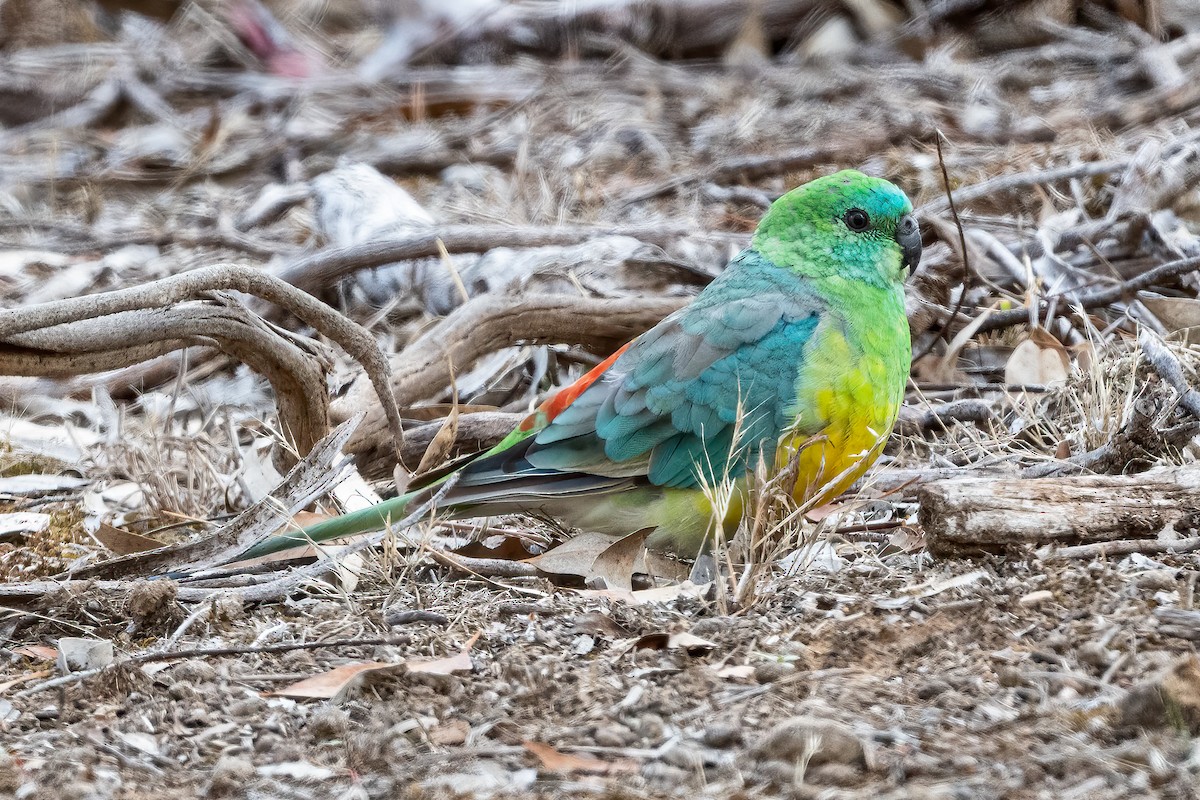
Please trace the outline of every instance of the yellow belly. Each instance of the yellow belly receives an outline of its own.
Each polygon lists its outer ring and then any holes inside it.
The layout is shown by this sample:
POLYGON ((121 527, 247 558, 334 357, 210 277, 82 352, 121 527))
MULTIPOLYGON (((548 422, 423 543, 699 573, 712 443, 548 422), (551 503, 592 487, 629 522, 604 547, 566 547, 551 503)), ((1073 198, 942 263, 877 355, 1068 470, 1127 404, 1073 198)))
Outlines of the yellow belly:
POLYGON ((797 479, 793 494, 799 502, 812 500, 814 506, 830 501, 861 477, 879 456, 893 427, 902 401, 907 372, 895 354, 868 347, 865 351, 850 346, 839 330, 820 331, 821 341, 808 352, 820 355, 806 364, 798 379, 797 406, 797 432, 782 439, 777 454, 777 466, 782 467, 799 450, 797 479))

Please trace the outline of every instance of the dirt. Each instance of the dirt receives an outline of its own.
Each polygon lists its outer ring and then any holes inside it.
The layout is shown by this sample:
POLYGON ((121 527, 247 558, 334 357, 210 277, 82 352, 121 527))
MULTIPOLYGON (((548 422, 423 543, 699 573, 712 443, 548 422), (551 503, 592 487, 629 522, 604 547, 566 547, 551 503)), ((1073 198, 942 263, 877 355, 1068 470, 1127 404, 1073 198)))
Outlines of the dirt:
MULTIPOLYGON (((1017 559, 987 563, 862 556, 834 575, 774 580, 753 607, 722 615, 712 599, 686 597, 653 606, 633 606, 528 582, 513 590, 431 570, 392 584, 362 585, 352 597, 306 592, 285 603, 223 612, 219 620, 196 623, 174 646, 180 659, 119 670, 85 682, 9 698, 3 736, 9 760, 0 769, 0 783, 19 797, 58 798, 181 796, 235 797, 678 796, 728 797, 1055 798, 1197 797, 1200 686, 1192 642, 1158 634, 1153 609, 1187 603, 1198 575, 1190 558, 1132 559, 1049 568, 1017 559), (270 694, 298 680, 352 662, 433 659, 458 652, 475 636, 466 674, 380 676, 330 701, 300 701, 270 694), (189 649, 390 637, 391 644, 229 656, 187 655, 189 649), (675 650, 636 646, 645 635, 686 631, 709 643, 675 650), (546 766, 531 750, 540 742, 564 759, 546 766), (968 584, 939 591, 946 579, 966 575, 968 584)), ((80 631, 53 619, 86 620, 87 636, 110 639, 122 650, 161 640, 178 625, 168 590, 141 591, 139 603, 155 598, 157 613, 132 624, 124 607, 87 597, 47 604, 19 638, 25 643, 49 642, 80 631)), ((45 665, 9 652, 2 675, 13 678, 45 665)))

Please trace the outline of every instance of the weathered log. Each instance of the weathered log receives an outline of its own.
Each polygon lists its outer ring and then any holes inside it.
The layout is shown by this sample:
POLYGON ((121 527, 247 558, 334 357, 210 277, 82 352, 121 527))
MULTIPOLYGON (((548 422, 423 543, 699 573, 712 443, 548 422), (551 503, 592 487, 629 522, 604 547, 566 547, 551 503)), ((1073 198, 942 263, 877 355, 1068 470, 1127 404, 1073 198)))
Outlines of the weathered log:
POLYGON ((959 556, 1004 551, 1027 546, 1069 545, 1137 539, 1168 540, 1194 530, 1200 522, 1200 466, 1159 468, 1133 475, 1102 475, 1039 479, 961 479, 933 482, 918 490, 919 516, 930 552, 937 556, 959 556))

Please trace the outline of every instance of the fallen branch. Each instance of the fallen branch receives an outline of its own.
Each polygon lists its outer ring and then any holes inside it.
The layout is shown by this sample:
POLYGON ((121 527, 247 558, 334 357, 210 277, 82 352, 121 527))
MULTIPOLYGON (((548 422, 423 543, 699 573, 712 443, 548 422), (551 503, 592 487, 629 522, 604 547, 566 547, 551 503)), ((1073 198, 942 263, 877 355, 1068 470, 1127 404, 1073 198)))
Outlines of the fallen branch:
MULTIPOLYGON (((356 423, 348 421, 319 442, 289 473, 274 492, 244 511, 215 533, 202 539, 126 556, 74 571, 65 577, 76 579, 139 577, 174 571, 197 571, 229 560, 255 543, 276 533, 296 512, 330 489, 342 474, 345 463, 339 456, 356 423)), ((180 600, 201 599, 181 594, 180 600)), ((0 586, 0 597, 7 590, 11 586, 0 586)))
POLYGON ((1084 473, 1131 473, 1152 465, 1165 453, 1184 447, 1197 432, 1199 422, 1191 421, 1169 427, 1161 427, 1157 424, 1161 411, 1151 398, 1144 397, 1133 404, 1128 418, 1111 439, 1095 449, 1063 459, 1033 466, 1023 470, 1022 477, 1032 479, 1084 473))
POLYGON ((292 651, 355 647, 387 646, 407 643, 410 639, 397 637, 371 637, 356 639, 343 639, 313 642, 297 642, 272 645, 196 648, 174 651, 149 651, 129 656, 104 667, 70 673, 41 682, 16 693, 14 697, 27 697, 49 689, 58 688, 82 682, 105 672, 110 672, 117 669, 157 662, 196 658, 238 655, 286 653, 292 651))
POLYGON ((1123 556, 1135 553, 1152 554, 1183 554, 1200 550, 1200 536, 1170 541, 1162 541, 1154 539, 1139 539, 1103 542, 1050 549, 1046 552, 1038 554, 1044 561, 1067 560, 1087 560, 1123 556))
POLYGON ((1184 275, 1200 268, 1200 255, 1170 262, 1112 286, 1072 296, 1068 295, 1040 299, 1035 309, 1021 307, 993 313, 978 328, 976 333, 983 333, 1029 322, 1034 319, 1044 321, 1048 312, 1059 303, 1084 310, 1106 306, 1124 299, 1135 299, 1136 292, 1158 285, 1171 285, 1184 275))
POLYGON ((1184 375, 1183 369, 1178 359, 1159 339, 1153 332, 1143 327, 1139 332, 1139 345, 1155 372, 1179 394, 1179 402, 1196 420, 1200 420, 1200 392, 1191 387, 1184 375))
MULTIPOLYGON (((450 452, 451 458, 488 449, 506 436, 525 418, 525 414, 488 411, 461 415, 458 419, 453 446, 450 452)), ((444 427, 444 422, 440 420, 411 429, 406 432, 402 456, 405 464, 417 464, 434 438, 444 427)))
POLYGON ((0 344, 0 374, 42 377, 63 377, 119 368, 155 359, 167 353, 193 346, 212 346, 242 362, 268 379, 274 393, 280 425, 297 452, 307 453, 328 430, 328 394, 325 377, 330 361, 320 344, 276 329, 232 299, 218 297, 222 304, 187 304, 147 310, 126 311, 12 335, 0 344))
POLYGON ((440 244, 448 254, 482 253, 495 248, 526 248, 575 245, 601 236, 625 236, 662 246, 695 230, 659 224, 634 226, 594 227, 558 227, 530 228, 474 225, 440 226, 436 230, 387 241, 374 241, 347 247, 326 249, 294 260, 276 272, 278 278, 311 294, 316 294, 357 271, 400 261, 441 256, 440 244))
MULTIPOLYGON (((1159 468, 1133 475, 1104 475, 1035 479, 964 479, 929 483, 918 488, 919 516, 930 552, 937 556, 973 555, 1028 546, 1110 543, 1160 536, 1163 531, 1190 531, 1194 526, 1194 509, 1200 506, 1200 466, 1159 468)), ((1166 546, 1173 544, 1169 538, 1158 538, 1166 546)))
POLYGON ((1193 641, 1200 641, 1200 611, 1191 609, 1159 608, 1154 611, 1155 618, 1159 621, 1159 634, 1181 638, 1193 641))
MULTIPOLYGON (((309 295, 299 291, 279 279, 239 265, 223 264, 196 270, 127 289, 62 300, 35 306, 0 311, 0 340, 34 348, 49 343, 68 348, 73 359, 53 365, 65 372, 20 372, 15 374, 73 374, 119 367, 158 356, 198 339, 200 344, 215 344, 204 337, 204 328, 189 328, 186 339, 162 341, 170 336, 159 328, 150 328, 141 333, 143 344, 110 337, 109 347, 95 347, 92 342, 105 326, 97 324, 81 328, 79 336, 62 330, 57 339, 21 338, 17 335, 93 319, 111 325, 113 315, 138 311, 164 314, 163 309, 221 291, 237 291, 257 296, 284 308, 338 344, 362 365, 367 378, 374 388, 397 459, 402 448, 403 434, 399 409, 388 389, 388 362, 372 336, 366 330, 309 295)), ((260 336, 237 345, 234 355, 255 360, 270 359, 269 353, 258 351, 266 346, 260 336)), ((11 352, 17 369, 35 370, 41 358, 54 359, 54 354, 11 352)), ((329 430, 323 418, 319 429, 311 412, 306 416, 312 423, 298 452, 304 453, 329 430)), ((301 381, 304 392, 317 391, 310 387, 311 381, 301 381)), ((313 403, 317 398, 294 398, 299 402, 313 403)), ((278 333, 273 340, 284 341, 278 333)))

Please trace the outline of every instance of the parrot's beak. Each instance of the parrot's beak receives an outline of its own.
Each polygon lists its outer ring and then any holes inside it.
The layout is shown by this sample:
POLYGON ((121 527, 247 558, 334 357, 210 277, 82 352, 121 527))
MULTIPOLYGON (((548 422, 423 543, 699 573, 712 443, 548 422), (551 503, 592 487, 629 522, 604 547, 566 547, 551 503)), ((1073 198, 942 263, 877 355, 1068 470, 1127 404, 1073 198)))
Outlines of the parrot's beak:
POLYGON ((902 268, 909 270, 909 275, 917 269, 922 252, 922 239, 918 224, 912 214, 906 214, 900 220, 897 226, 895 238, 902 250, 902 268))

